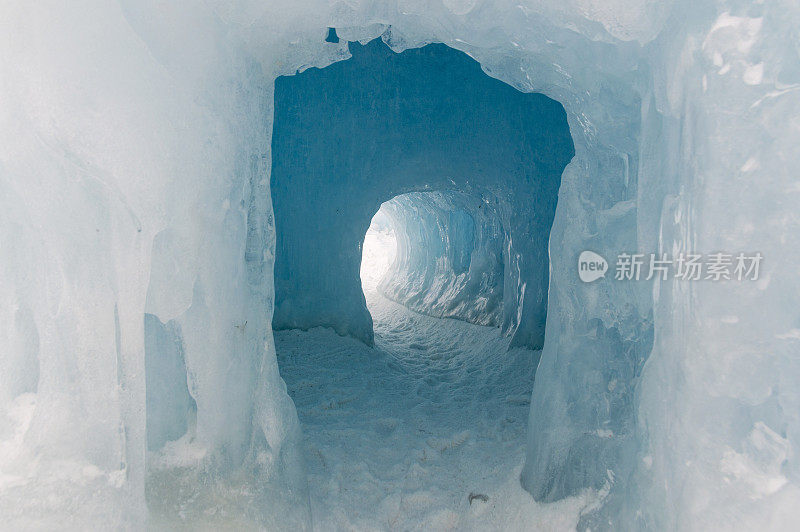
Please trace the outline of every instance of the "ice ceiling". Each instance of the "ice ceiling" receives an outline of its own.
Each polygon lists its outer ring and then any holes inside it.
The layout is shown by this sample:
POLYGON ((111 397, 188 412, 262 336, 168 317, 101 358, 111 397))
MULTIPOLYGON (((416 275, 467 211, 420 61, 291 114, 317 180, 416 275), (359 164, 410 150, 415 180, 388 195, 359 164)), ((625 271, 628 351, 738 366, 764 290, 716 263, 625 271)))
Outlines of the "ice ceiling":
MULTIPOLYGON (((549 243, 550 270, 545 345, 535 379, 523 484, 538 501, 555 501, 589 487, 608 491, 602 505, 583 517, 581 527, 677 529, 786 528, 799 520, 800 377, 797 254, 800 244, 796 170, 799 161, 800 7, 790 1, 599 1, 517 2, 468 0, 275 3, 249 0, 192 4, 146 1, 90 2, 84 9, 11 0, 0 9, 0 294, 6 303, 0 309, 0 513, 11 528, 143 528, 148 508, 156 516, 182 509, 189 524, 222 518, 203 513, 211 500, 258 526, 307 528, 310 524, 296 413, 278 373, 271 332, 276 235, 269 182, 275 78, 348 59, 347 41, 366 43, 379 36, 395 53, 436 42, 472 56, 487 74, 524 93, 541 93, 563 105, 575 152, 561 179, 549 243), (761 281, 750 283, 579 283, 573 269, 578 254, 586 248, 610 257, 621 251, 759 251, 766 257, 761 281), (160 387, 164 408, 149 404, 146 376, 153 345, 166 357, 154 363, 173 378, 160 387), (193 435, 148 451, 175 436, 165 431, 151 441, 146 429, 180 423, 193 435), (338 28, 340 43, 324 42, 328 27, 338 28)), ((356 260, 347 283, 359 280, 356 260)), ((363 215, 361 237, 372 213, 363 215)))

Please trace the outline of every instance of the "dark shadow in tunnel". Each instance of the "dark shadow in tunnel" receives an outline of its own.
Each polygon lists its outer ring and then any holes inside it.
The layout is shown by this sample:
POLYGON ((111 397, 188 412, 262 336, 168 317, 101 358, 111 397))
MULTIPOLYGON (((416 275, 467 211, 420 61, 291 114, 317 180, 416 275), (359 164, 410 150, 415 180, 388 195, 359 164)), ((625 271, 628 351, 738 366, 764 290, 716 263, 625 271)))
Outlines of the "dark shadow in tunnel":
POLYGON ((276 80, 271 189, 276 219, 275 306, 274 329, 328 327, 372 345, 373 331, 359 276, 363 240, 371 219, 382 203, 400 194, 425 191, 455 192, 492 202, 504 230, 504 272, 501 320, 504 331, 513 335, 512 345, 542 348, 547 305, 548 263, 548 239, 555 211, 561 173, 575 153, 564 109, 559 103, 541 94, 523 93, 485 74, 475 59, 439 43, 395 54, 380 38, 363 45, 350 43, 351 58, 320 69, 314 68, 276 80))

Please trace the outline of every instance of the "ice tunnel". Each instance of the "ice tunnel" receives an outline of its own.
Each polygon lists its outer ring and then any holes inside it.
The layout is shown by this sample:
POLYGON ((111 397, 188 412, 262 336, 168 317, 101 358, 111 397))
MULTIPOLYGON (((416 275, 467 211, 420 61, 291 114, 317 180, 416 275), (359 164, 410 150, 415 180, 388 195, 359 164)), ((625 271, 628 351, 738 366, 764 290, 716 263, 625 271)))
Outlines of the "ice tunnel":
MULTIPOLYGON (((400 195, 383 204, 378 212, 388 220, 389 229, 395 236, 395 254, 389 267, 380 279, 378 287, 386 297, 416 311, 438 317, 457 318, 481 325, 501 327, 503 323, 503 311, 505 271, 504 251, 508 248, 509 240, 498 211, 498 202, 486 197, 474 196, 460 192, 446 191, 442 192, 416 192, 400 195)), ((511 276, 512 290, 518 279, 511 276)), ((540 269, 547 269, 547 262, 542 262, 540 269)), ((546 299, 537 303, 543 307, 546 303, 546 299)))
POLYGON ((259 530, 795 530, 800 519, 800 386, 798 293, 800 124, 800 6, 788 0, 519 0, 218 1, 90 0, 76 4, 8 0, 0 6, 0 445, 0 528, 16 530, 254 529, 259 530), (761 256, 760 270, 737 280, 737 256, 761 256), (679 275, 688 255, 702 258, 702 276, 679 275), (591 277, 580 276, 583 253, 591 258, 591 277), (635 277, 631 258, 648 257, 635 277))
MULTIPOLYGON (((563 106, 539 93, 524 93, 485 74, 472 57, 437 43, 395 54, 380 38, 365 44, 349 43, 351 58, 321 69, 313 69, 276 79, 271 188, 277 234, 274 329, 328 327, 373 344, 372 326, 359 281, 362 240, 372 217, 384 201, 410 191, 441 191, 448 198, 461 193, 462 212, 492 210, 498 225, 496 234, 482 237, 495 240, 492 261, 504 252, 511 267, 488 281, 497 310, 473 308, 485 295, 462 288, 462 295, 444 299, 420 286, 413 295, 399 278, 392 295, 419 310, 446 314, 484 322, 500 321, 514 336, 514 343, 539 349, 543 346, 549 266, 546 248, 555 211, 561 172, 575 154, 563 106)), ((476 284, 484 272, 470 272, 476 284)), ((406 262, 410 275, 420 275, 406 262)))

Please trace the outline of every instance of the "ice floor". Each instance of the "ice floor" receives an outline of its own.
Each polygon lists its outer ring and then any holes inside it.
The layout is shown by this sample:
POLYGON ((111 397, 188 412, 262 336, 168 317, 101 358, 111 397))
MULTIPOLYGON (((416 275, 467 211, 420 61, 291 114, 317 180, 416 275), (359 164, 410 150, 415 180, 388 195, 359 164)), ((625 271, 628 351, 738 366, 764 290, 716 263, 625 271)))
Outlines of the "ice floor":
POLYGON ((501 337, 498 329, 417 314, 369 289, 365 293, 375 326, 375 349, 326 329, 280 331, 275 334, 279 366, 302 423, 314 526, 318 530, 400 530, 505 529, 574 530, 581 510, 592 503, 596 493, 547 505, 539 505, 519 486, 519 475, 524 457, 526 428, 535 363, 540 353, 523 349, 507 350, 509 339, 501 337))

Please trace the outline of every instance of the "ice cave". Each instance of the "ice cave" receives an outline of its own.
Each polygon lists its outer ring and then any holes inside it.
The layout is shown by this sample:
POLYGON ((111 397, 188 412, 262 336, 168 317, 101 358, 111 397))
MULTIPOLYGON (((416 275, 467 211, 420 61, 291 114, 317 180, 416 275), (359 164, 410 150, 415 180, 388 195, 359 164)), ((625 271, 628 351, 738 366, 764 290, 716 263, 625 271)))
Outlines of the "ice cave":
POLYGON ((0 425, 0 530, 795 530, 800 524, 800 281, 800 181, 792 172, 800 163, 800 4, 784 0, 518 0, 353 0, 164 2, 151 0, 90 0, 80 5, 10 0, 0 6, 0 425))

